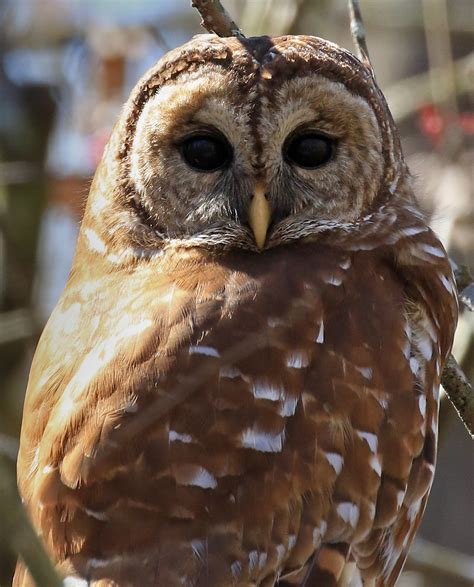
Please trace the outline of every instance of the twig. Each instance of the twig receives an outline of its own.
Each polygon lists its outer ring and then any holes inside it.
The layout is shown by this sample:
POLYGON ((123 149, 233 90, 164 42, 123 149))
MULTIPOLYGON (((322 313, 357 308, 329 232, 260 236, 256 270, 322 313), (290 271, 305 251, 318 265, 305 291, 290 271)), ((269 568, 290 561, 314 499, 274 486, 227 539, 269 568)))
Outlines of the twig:
POLYGON ((474 439, 474 393, 471 384, 453 356, 451 355, 448 359, 444 368, 441 381, 446 394, 450 400, 471 437, 474 439))
POLYGON ((6 545, 10 550, 20 556, 37 586, 62 587, 63 583, 54 568, 40 540, 32 526, 22 505, 17 490, 14 473, 14 468, 12 464, 10 446, 4 451, 4 446, 0 443, 0 525, 2 529, 2 536, 4 540, 8 541, 6 545))
POLYGON ((214 33, 221 37, 228 37, 233 36, 240 37, 244 36, 239 28, 221 4, 219 0, 192 0, 192 6, 196 8, 202 17, 201 25, 207 30, 212 33, 214 33))
POLYGON ((359 3, 359 0, 349 0, 350 26, 353 39, 357 52, 357 56, 367 67, 373 71, 373 68, 370 59, 366 39, 365 29, 359 3))

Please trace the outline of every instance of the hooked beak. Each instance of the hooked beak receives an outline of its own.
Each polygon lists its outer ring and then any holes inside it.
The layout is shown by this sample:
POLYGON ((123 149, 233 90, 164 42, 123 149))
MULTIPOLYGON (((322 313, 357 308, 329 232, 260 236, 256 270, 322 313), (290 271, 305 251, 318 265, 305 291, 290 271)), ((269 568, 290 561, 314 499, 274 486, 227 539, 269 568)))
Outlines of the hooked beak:
POLYGON ((265 242, 268 229, 271 217, 271 210, 270 205, 266 197, 264 188, 259 184, 257 183, 255 190, 249 209, 249 223, 254 235, 256 243, 259 249, 262 249, 265 242))

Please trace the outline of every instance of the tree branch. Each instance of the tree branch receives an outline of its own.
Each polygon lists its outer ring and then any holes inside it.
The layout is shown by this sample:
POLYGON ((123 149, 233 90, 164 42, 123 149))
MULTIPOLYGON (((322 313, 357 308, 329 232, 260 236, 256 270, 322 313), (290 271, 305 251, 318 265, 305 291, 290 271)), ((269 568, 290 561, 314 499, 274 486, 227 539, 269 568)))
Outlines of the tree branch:
POLYGON ((232 36, 239 37, 244 37, 242 32, 221 4, 219 0, 192 0, 192 6, 196 8, 202 17, 201 25, 211 33, 214 33, 221 37, 228 37, 232 36))
POLYGON ((350 27, 358 58, 370 69, 374 71, 371 63, 367 45, 365 29, 359 3, 359 0, 349 0, 350 27))
POLYGON ((445 365, 442 375, 441 382, 447 396, 451 402, 471 437, 474 439, 474 393, 471 385, 461 368, 454 357, 451 354, 445 365))

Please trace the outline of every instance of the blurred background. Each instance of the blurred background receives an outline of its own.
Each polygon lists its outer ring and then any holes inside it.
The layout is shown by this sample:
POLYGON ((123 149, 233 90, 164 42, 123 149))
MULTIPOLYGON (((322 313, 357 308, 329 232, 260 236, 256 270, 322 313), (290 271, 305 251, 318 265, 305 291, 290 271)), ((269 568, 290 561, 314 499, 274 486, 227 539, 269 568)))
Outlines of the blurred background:
MULTIPOLYGON (((201 32, 199 16, 186 0, 0 0, 0 456, 8 461, 8 470, 13 476, 23 402, 30 362, 38 337, 67 279, 79 224, 90 182, 119 110, 139 76, 165 52, 201 32)), ((454 261, 474 268, 474 0, 361 0, 370 52, 379 83, 398 124, 408 162, 417 180, 419 198, 454 261)), ((424 521, 400 584, 404 587, 466 587, 474 584, 474 456, 470 439, 448 401, 442 401, 438 471, 424 521)), ((246 35, 302 33, 325 37, 353 51, 346 0, 224 0, 225 5, 246 35)), ((454 353, 470 380, 474 381, 474 313, 462 312, 454 353)), ((9 586, 15 558, 10 540, 0 529, 0 586, 9 586)))

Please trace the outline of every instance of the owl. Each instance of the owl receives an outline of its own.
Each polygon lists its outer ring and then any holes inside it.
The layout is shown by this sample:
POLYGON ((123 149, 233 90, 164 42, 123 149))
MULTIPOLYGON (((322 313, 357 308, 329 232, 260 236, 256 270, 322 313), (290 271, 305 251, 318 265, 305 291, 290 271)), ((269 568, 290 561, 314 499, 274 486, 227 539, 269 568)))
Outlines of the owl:
MULTIPOLYGON (((456 287, 446 253, 419 210, 394 123, 371 71, 348 51, 314 36, 231 38, 201 35, 163 57, 139 82, 123 110, 93 181, 68 284, 41 338, 32 367, 25 406, 19 461, 19 488, 32 521, 68 587, 164 587, 337 586, 394 586, 425 508, 435 468, 440 376, 451 348, 457 317, 456 287)), ((14 586, 34 585, 26 569, 18 564, 14 586)))

